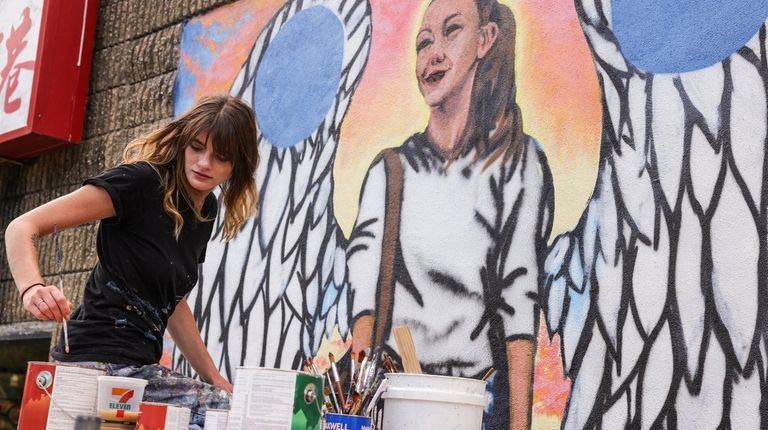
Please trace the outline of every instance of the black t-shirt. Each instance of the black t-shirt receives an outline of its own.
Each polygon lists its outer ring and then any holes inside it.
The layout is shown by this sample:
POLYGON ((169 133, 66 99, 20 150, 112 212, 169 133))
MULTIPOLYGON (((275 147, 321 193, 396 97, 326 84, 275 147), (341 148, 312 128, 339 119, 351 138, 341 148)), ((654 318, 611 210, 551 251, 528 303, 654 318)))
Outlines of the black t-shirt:
POLYGON ((157 363, 162 355, 163 337, 167 322, 176 305, 196 284, 198 277, 198 264, 204 260, 206 246, 211 234, 217 209, 216 198, 211 193, 206 199, 201 213, 207 222, 196 222, 193 212, 183 198, 176 204, 185 222, 178 241, 174 237, 174 220, 163 210, 163 191, 159 175, 148 163, 140 162, 115 167, 85 181, 83 185, 95 185, 107 191, 116 212, 116 217, 102 220, 98 229, 97 244, 98 262, 86 284, 82 305, 72 313, 68 326, 70 353, 64 354, 63 336, 52 352, 53 359, 66 362, 81 361, 97 361, 122 364, 141 365, 157 363))

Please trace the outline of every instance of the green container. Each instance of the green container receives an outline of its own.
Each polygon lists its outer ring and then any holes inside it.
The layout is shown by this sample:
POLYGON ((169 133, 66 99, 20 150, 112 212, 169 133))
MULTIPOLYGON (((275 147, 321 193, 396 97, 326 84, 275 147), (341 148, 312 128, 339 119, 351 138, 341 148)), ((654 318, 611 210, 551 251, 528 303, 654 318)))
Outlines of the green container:
POLYGON ((321 430, 321 414, 323 402, 323 377, 315 375, 291 370, 245 367, 236 369, 233 395, 228 426, 228 430, 246 430, 262 428, 283 428, 287 430, 321 430))

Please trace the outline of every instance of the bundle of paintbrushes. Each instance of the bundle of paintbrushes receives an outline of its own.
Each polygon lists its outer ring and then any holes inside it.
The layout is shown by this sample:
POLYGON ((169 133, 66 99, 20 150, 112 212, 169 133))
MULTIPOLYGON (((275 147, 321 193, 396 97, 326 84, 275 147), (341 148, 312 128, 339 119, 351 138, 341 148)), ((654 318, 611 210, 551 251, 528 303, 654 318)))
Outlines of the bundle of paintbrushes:
MULTIPOLYGON (((350 415, 359 415, 364 413, 378 388, 384 378, 384 370, 381 363, 387 367, 395 364, 386 353, 382 354, 378 347, 371 353, 370 347, 358 354, 353 352, 349 360, 349 371, 344 373, 345 378, 340 377, 339 367, 334 355, 330 353, 328 358, 330 365, 326 375, 326 381, 325 394, 327 399, 326 406, 329 413, 334 413, 350 415), (348 388, 345 395, 344 385, 348 388)), ((314 365, 312 360, 308 359, 305 362, 305 371, 317 373, 317 369, 314 365)))

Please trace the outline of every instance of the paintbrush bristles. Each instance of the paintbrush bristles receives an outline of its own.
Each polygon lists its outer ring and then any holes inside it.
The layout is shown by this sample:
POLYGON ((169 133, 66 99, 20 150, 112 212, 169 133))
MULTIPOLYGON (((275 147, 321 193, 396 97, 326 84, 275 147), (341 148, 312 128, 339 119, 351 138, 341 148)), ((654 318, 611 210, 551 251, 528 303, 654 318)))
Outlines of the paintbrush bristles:
POLYGON ((411 333, 409 326, 400 326, 393 328, 393 331, 399 352, 401 356, 404 369, 406 373, 422 374, 422 372, 411 333))

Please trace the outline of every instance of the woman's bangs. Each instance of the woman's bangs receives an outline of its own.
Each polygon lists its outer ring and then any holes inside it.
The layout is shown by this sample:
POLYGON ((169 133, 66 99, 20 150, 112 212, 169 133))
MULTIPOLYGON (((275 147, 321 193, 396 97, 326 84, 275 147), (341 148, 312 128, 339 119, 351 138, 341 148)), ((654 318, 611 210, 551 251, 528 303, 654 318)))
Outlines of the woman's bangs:
POLYGON ((238 142, 236 130, 229 124, 218 116, 213 122, 208 132, 209 134, 209 142, 212 142, 214 150, 217 154, 221 154, 234 163, 235 159, 236 158, 241 155, 238 150, 238 142))

